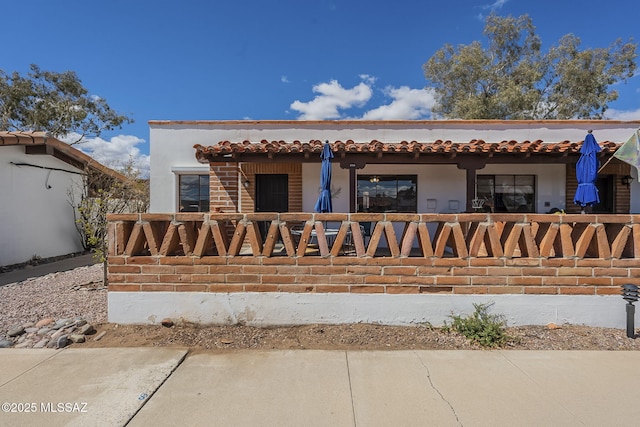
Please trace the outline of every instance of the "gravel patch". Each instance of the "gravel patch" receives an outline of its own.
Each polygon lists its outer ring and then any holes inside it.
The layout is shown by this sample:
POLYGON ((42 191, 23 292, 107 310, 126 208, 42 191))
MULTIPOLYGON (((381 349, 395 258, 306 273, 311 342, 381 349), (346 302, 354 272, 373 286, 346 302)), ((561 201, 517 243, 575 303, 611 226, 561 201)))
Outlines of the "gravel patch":
POLYGON ((81 317, 91 323, 103 323, 107 321, 107 291, 102 282, 103 277, 102 264, 91 265, 64 272, 53 273, 0 287, 0 339, 8 338, 7 333, 9 329, 29 323, 35 323, 44 318, 51 318, 56 319, 81 317))

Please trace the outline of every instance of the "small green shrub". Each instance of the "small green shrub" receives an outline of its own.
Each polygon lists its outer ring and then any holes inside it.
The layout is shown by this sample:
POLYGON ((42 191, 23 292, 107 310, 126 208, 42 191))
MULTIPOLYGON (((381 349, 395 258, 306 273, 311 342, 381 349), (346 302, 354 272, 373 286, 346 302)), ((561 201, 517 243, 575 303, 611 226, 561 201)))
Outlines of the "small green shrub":
POLYGON ((510 338, 506 332, 506 320, 503 315, 489 314, 489 308, 493 303, 478 304, 474 303, 475 312, 467 316, 451 315, 452 325, 445 324, 445 331, 455 331, 461 334, 470 340, 479 344, 484 347, 499 347, 505 344, 510 338))

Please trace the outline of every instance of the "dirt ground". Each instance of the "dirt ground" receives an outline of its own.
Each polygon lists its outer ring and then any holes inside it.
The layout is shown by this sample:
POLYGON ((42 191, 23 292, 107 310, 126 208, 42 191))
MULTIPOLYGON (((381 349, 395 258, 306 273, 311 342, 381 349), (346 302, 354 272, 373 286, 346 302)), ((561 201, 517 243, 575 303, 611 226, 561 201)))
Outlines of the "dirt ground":
MULTIPOLYGON (((363 350, 399 350, 420 349, 424 350, 483 349, 459 334, 427 326, 416 326, 404 327, 361 324, 335 325, 315 325, 263 328, 244 326, 215 326, 201 327, 193 325, 176 325, 169 327, 158 325, 122 325, 105 323, 96 326, 97 333, 107 332, 99 341, 89 338, 86 343, 74 345, 85 347, 181 347, 193 350, 282 349, 363 350)), ((640 350, 640 339, 627 339, 625 330, 568 325, 529 326, 506 328, 511 338, 503 348, 517 350, 640 350)))

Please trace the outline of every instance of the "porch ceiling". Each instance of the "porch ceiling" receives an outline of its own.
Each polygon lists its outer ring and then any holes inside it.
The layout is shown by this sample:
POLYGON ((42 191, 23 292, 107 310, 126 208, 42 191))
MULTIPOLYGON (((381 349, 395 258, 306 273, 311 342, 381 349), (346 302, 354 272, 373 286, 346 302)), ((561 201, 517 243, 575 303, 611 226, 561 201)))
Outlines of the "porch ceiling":
MULTIPOLYGON (((582 142, 562 141, 558 142, 530 141, 514 141, 486 142, 482 140, 472 140, 468 142, 459 142, 438 140, 431 142, 406 141, 387 143, 376 140, 366 142, 342 141, 338 140, 330 144, 337 160, 341 162, 358 159, 367 163, 458 163, 463 159, 477 159, 489 163, 508 163, 529 162, 552 163, 570 163, 578 158, 582 142)), ((217 144, 209 146, 195 144, 196 158, 201 162, 258 162, 267 160, 272 161, 319 162, 323 144, 319 139, 303 142, 296 140, 291 142, 263 140, 259 142, 245 141, 240 142, 222 141, 217 144)), ((600 157, 608 156, 614 153, 620 145, 614 142, 606 141, 598 143, 602 149, 600 157)))

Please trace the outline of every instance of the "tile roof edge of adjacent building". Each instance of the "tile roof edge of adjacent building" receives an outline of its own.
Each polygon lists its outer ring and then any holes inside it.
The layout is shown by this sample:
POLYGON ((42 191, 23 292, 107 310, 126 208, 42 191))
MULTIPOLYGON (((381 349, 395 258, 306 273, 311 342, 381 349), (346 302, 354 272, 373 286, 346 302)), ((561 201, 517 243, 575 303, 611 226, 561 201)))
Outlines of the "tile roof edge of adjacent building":
POLYGON ((186 125, 210 125, 271 124, 275 125, 280 124, 324 124, 328 125, 345 124, 436 124, 440 125, 445 124, 546 124, 627 124, 640 126, 640 120, 598 120, 594 119, 584 120, 573 119, 571 120, 149 120, 148 124, 153 126, 186 125))
MULTIPOLYGON (((0 131, 0 146, 29 145, 43 145, 50 146, 65 155, 70 157, 78 162, 123 182, 130 180, 120 173, 102 164, 87 154, 69 144, 59 140, 45 132, 5 131, 0 131), (5 138, 13 141, 5 144, 5 138)), ((66 163, 80 170, 76 165, 66 162, 66 163)), ((65 161, 63 158, 59 160, 65 161)))

